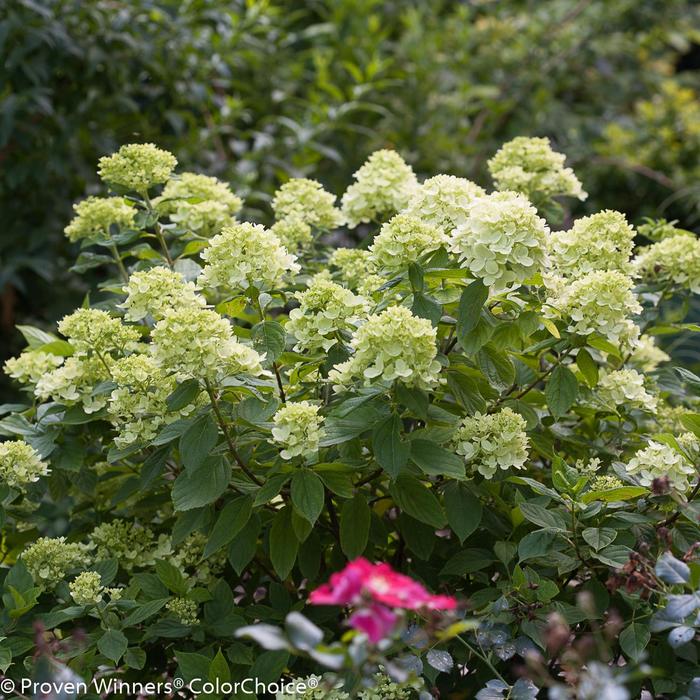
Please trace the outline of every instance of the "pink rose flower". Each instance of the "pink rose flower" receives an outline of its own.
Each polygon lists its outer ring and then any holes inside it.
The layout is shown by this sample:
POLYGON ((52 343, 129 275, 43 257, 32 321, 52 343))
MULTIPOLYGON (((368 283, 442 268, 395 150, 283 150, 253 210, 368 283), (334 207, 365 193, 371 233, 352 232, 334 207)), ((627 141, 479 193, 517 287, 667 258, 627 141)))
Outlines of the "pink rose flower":
POLYGON ((353 628, 365 634, 370 642, 374 644, 389 636, 395 628, 399 616, 383 605, 373 604, 368 607, 364 607, 359 609, 352 614, 348 620, 348 624, 353 628))

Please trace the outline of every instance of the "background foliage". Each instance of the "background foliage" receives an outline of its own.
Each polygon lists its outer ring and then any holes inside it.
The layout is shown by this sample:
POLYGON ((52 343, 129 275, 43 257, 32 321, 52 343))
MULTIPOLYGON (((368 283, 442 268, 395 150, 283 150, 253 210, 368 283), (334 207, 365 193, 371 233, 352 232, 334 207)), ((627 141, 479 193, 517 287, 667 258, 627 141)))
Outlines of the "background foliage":
MULTIPOLYGON (((514 135, 547 135, 572 159, 591 194, 587 207, 621 207, 636 221, 643 215, 682 216, 687 227, 696 207, 700 135, 698 104, 698 4, 684 0, 622 0, 612 3, 575 0, 487 2, 382 2, 375 0, 293 3, 266 1, 220 1, 19 0, 0 7, 0 44, 4 55, 0 112, 0 203, 4 216, 0 252, 1 330, 16 351, 20 337, 12 332, 14 320, 44 323, 73 307, 86 289, 65 272, 74 256, 61 237, 73 200, 96 189, 95 159, 130 140, 152 140, 174 151, 182 165, 222 177, 246 198, 248 216, 265 218, 260 207, 283 178, 310 173, 335 190, 346 187, 348 175, 376 148, 391 143, 422 173, 446 172, 482 180, 484 160, 514 135)), ((0 353, 11 353, 3 341, 0 353)))

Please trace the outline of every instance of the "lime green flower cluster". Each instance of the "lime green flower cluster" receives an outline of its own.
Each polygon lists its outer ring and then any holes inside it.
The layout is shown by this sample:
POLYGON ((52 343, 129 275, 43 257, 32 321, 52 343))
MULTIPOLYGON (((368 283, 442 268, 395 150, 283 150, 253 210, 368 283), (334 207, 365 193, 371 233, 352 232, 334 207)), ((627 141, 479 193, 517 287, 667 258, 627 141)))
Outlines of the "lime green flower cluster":
POLYGON ((86 571, 78 575, 73 581, 69 583, 69 590, 74 601, 77 605, 84 606, 90 606, 99 603, 102 599, 103 588, 100 574, 94 571, 86 571))
POLYGON ((342 213, 336 208, 336 196, 326 191, 318 181, 304 178, 294 178, 283 184, 275 193, 272 203, 272 208, 277 219, 281 220, 293 217, 314 228, 329 229, 335 228, 343 223, 342 213))
POLYGON ((260 363, 265 359, 253 349, 235 340, 230 323, 215 311, 197 308, 181 308, 167 311, 153 329, 151 349, 154 358, 164 372, 173 374, 179 381, 194 378, 215 382, 224 377, 241 374, 259 376, 265 373, 260 363))
POLYGON ((49 472, 48 465, 42 461, 35 449, 25 442, 20 440, 0 442, 0 480, 11 487, 24 491, 26 486, 37 481, 43 476, 47 476, 49 472))
POLYGON ((198 581, 208 583, 210 579, 220 574, 224 569, 226 562, 226 549, 221 549, 204 559, 204 551, 208 538, 202 532, 195 532, 188 536, 177 548, 170 558, 171 562, 180 569, 184 576, 193 578, 198 581))
POLYGON ((274 426, 272 430, 273 440, 284 447, 279 454, 284 460, 289 460, 297 456, 307 457, 313 455, 318 451, 320 440, 323 435, 323 417, 319 415, 319 406, 314 405, 307 401, 288 402, 276 412, 273 418, 274 426))
POLYGON ((297 339, 295 351, 322 349, 326 351, 340 340, 342 332, 353 332, 361 318, 367 315, 368 303, 363 297, 357 296, 351 291, 329 280, 322 278, 314 278, 306 290, 294 294, 301 305, 290 312, 286 330, 297 339))
POLYGON ((118 559, 120 566, 127 571, 154 564, 156 559, 170 553, 169 542, 163 537, 156 540, 151 529, 140 525, 133 521, 128 521, 121 519, 115 519, 110 522, 101 524, 94 528, 89 537, 89 543, 94 552, 95 560, 118 559))
POLYGON ((287 252, 278 239, 272 232, 262 226, 245 222, 224 228, 220 234, 212 238, 209 247, 202 251, 201 256, 206 263, 197 283, 201 288, 213 290, 219 288, 227 292, 243 291, 252 286, 262 284, 273 288, 281 284, 289 273, 296 274, 300 269, 295 256, 287 252))
POLYGON ((645 389, 643 376, 633 369, 623 369, 607 373, 601 377, 596 390, 596 398, 603 406, 616 411, 620 408, 628 410, 634 408, 651 412, 655 411, 657 407, 657 399, 645 389))
POLYGON ((354 228, 360 224, 385 219, 401 211, 407 207, 418 186, 418 182, 412 169, 394 150, 376 150, 354 175, 355 182, 349 186, 342 198, 342 211, 349 227, 354 228))
POLYGON ((683 425, 682 418, 692 413, 692 410, 684 406, 673 406, 665 401, 658 401, 658 409, 655 418, 662 432, 668 432, 674 434, 682 433, 686 429, 683 425))
POLYGON ((370 252, 375 263, 378 268, 394 272, 405 270, 409 264, 416 262, 425 255, 436 250, 447 243, 447 236, 438 228, 414 216, 403 214, 399 214, 383 225, 370 248, 370 252))
POLYGON ((166 605, 166 609, 174 615, 182 624, 190 626, 197 624, 198 620, 198 606, 195 601, 181 597, 170 599, 166 605))
POLYGON ((352 288, 357 289, 362 282, 369 276, 375 275, 376 269, 371 253, 367 250, 356 248, 337 248, 331 255, 329 261, 330 265, 339 269, 342 280, 352 288))
POLYGON ((101 359, 96 356, 72 356, 67 358, 63 365, 48 373, 38 380, 35 389, 35 395, 42 400, 50 399, 67 406, 71 406, 81 403, 84 411, 89 414, 97 412, 106 406, 108 395, 104 393, 94 393, 95 386, 110 380, 110 373, 101 359))
POLYGON ((605 474, 607 475, 600 475, 596 476, 591 480, 590 487, 592 491, 607 491, 622 487, 623 483, 619 478, 613 475, 605 474))
POLYGON ((465 224, 467 220, 471 203, 479 197, 486 195, 486 191, 476 184, 467 179, 449 175, 441 174, 425 180, 411 198, 408 206, 402 213, 419 218, 423 221, 438 228, 444 233, 449 235, 454 229, 465 224))
POLYGON ((123 146, 114 154, 100 158, 98 173, 102 180, 111 185, 116 186, 145 195, 151 187, 167 182, 177 164, 176 158, 170 152, 157 148, 152 142, 143 144, 128 144, 123 146))
POLYGON ((668 479, 671 487, 681 493, 685 493, 689 487, 689 477, 696 473, 695 467, 679 452, 668 445, 650 439, 648 446, 638 451, 626 465, 627 473, 637 478, 642 486, 649 488, 653 485, 654 480, 668 479))
POLYGON ((39 351, 26 350, 17 357, 8 359, 4 365, 4 372, 10 377, 23 385, 35 386, 38 381, 46 374, 61 366, 65 358, 53 354, 39 351))
POLYGON ((634 244, 635 231, 628 223, 624 214, 610 210, 605 210, 590 216, 577 219, 570 230, 553 232, 550 239, 550 253, 552 264, 562 276, 577 278, 595 270, 618 270, 629 273, 629 260, 634 244))
POLYGON ((492 479, 498 470, 522 469, 528 457, 529 442, 525 431, 526 425, 525 420, 507 406, 496 413, 488 415, 477 414, 472 417, 466 417, 455 432, 452 441, 456 452, 463 457, 466 465, 488 479, 492 479))
POLYGON ((512 290, 542 270, 546 266, 549 229, 545 221, 537 215, 537 211, 523 195, 512 192, 498 192, 473 200, 466 222, 454 230, 450 238, 450 250, 458 256, 461 265, 469 270, 474 277, 479 278, 496 293, 512 290))
POLYGON ((135 344, 140 338, 140 334, 137 329, 123 324, 120 320, 101 310, 89 308, 81 308, 66 316, 58 323, 58 331, 65 336, 78 354, 90 354, 107 355, 116 351, 126 351, 134 348, 135 344))
POLYGON ((313 241, 312 231, 311 226, 307 223, 298 215, 290 215, 272 224, 270 229, 288 251, 295 251, 309 247, 313 241))
POLYGON ((52 538, 40 537, 22 552, 21 558, 37 586, 51 588, 62 581, 71 569, 88 565, 89 559, 84 546, 78 543, 72 543, 66 542, 65 537, 52 538))
POLYGON ((687 289, 696 294, 700 294, 700 240, 695 235, 686 233, 677 233, 640 250, 633 262, 636 275, 646 281, 650 282, 675 285, 681 288, 687 289))
POLYGON ((109 238, 110 225, 115 224, 124 229, 131 228, 134 224, 136 209, 121 197, 89 197, 73 206, 76 215, 64 229, 65 234, 72 243, 81 240, 103 240, 109 238))
POLYGON ((648 335, 642 335, 639 339, 637 347, 634 350, 630 358, 630 362, 639 368, 641 371, 648 372, 654 371, 660 364, 670 361, 670 356, 656 345, 654 338, 648 335))
POLYGON ((233 222, 233 217, 242 209, 242 200, 230 190, 230 186, 214 177, 187 172, 169 180, 163 189, 161 196, 153 200, 153 205, 159 213, 167 216, 182 227, 204 237, 209 237, 220 232, 223 227, 233 222))
POLYGON ((564 167, 565 156, 552 150, 549 138, 517 137, 502 146, 488 162, 488 167, 498 190, 510 190, 523 193, 530 197, 537 195, 548 197, 563 195, 576 197, 582 201, 588 196, 583 190, 580 182, 570 168, 564 167))
POLYGON ((633 291, 633 281, 629 276, 615 270, 608 271, 594 271, 574 281, 560 284, 551 296, 544 313, 551 318, 559 317, 565 320, 569 331, 584 336, 597 332, 613 343, 635 347, 639 333, 638 327, 630 320, 630 316, 640 313, 642 309, 633 291))
POLYGON ((185 280, 179 273, 162 266, 158 266, 147 270, 133 272, 123 290, 127 295, 126 299, 120 306, 126 310, 125 319, 131 321, 140 321, 148 316, 157 321, 162 319, 167 310, 175 308, 193 308, 202 307, 206 304, 206 300, 198 294, 194 284, 185 280))
POLYGON ((410 386, 428 389, 438 383, 441 366, 437 359, 436 330, 428 320, 413 315, 409 309, 397 306, 388 308, 378 315, 371 316, 353 335, 351 343, 354 353, 350 359, 334 367, 329 374, 329 379, 340 389, 359 379, 366 386, 378 381, 390 382, 398 381, 410 386))
POLYGON ((192 413, 197 407, 196 403, 191 403, 176 411, 169 411, 166 400, 176 387, 175 377, 165 375, 152 356, 141 354, 134 354, 115 361, 111 369, 112 378, 117 386, 109 395, 108 413, 111 421, 119 431, 114 440, 117 447, 122 448, 139 441, 144 442, 152 440, 163 426, 192 413))

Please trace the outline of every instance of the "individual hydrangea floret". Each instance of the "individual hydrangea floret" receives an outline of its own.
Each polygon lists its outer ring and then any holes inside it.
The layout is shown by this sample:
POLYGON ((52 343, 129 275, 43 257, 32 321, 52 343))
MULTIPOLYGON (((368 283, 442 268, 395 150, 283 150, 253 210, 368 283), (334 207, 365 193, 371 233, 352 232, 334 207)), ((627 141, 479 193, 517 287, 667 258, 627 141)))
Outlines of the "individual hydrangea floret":
POLYGON ((620 409, 627 410, 635 408, 651 412, 655 412, 657 405, 657 399, 645 389, 643 376, 633 369, 623 369, 611 372, 602 376, 597 386, 595 395, 597 399, 603 406, 616 411, 620 409))
POLYGON ((21 558, 27 568, 35 583, 39 586, 50 588, 63 581, 69 570, 87 564, 89 560, 84 547, 78 543, 68 543, 64 537, 53 538, 41 537, 23 551, 21 558))
POLYGON ((98 603, 102 600, 102 596, 103 588, 100 574, 94 571, 87 571, 78 575, 69 585, 69 590, 74 601, 77 605, 84 606, 94 605, 98 603))
POLYGON ((342 211, 349 227, 354 228, 361 223, 386 219, 406 208, 418 186, 416 177, 411 167, 395 151, 383 149, 373 152, 365 163, 353 176, 355 182, 349 186, 342 198, 342 211))
POLYGON ((575 221, 571 229, 564 231, 556 231, 551 234, 550 243, 550 254, 552 263, 559 274, 568 277, 579 277, 595 270, 618 270, 629 273, 629 260, 634 244, 635 231, 628 223, 624 214, 610 210, 605 210, 590 216, 581 218, 575 221))
POLYGON ((196 403, 190 403, 176 411, 170 411, 166 401, 176 387, 175 377, 165 375, 152 356, 141 354, 134 354, 116 361, 112 368, 112 378, 117 386, 109 396, 108 412, 111 422, 117 427, 118 433, 113 440, 120 449, 136 442, 148 442, 154 438, 161 427, 190 414, 196 409, 196 403))
POLYGON ((198 606, 195 601, 182 597, 178 597, 170 600, 166 605, 166 609, 170 612, 184 625, 192 626, 198 623, 198 606))
POLYGON ((378 315, 371 316, 354 334, 351 343, 354 354, 349 360, 338 365, 329 373, 329 379, 341 389, 357 379, 366 386, 379 381, 390 382, 398 381, 406 385, 429 389, 438 383, 441 366, 437 359, 436 330, 428 320, 415 316, 406 307, 390 307, 378 315))
POLYGON ((583 200, 587 197, 580 182, 570 168, 564 167, 565 156, 552 150, 549 138, 517 137, 502 146, 488 162, 488 167, 498 190, 510 190, 523 193, 530 197, 537 195, 548 197, 567 195, 583 200))
POLYGON ((522 469, 528 457, 528 439, 525 431, 526 425, 525 420, 507 406, 496 413, 488 415, 477 414, 472 417, 465 418, 455 433, 453 440, 455 451, 464 458, 465 464, 488 479, 492 479, 498 470, 522 469))
POLYGON ((678 233, 640 250, 633 262, 636 275, 646 281, 663 284, 674 284, 681 288, 689 290, 696 294, 700 294, 700 240, 694 234, 678 233))
POLYGON ((124 570, 131 571, 136 568, 152 565, 161 554, 161 548, 167 548, 163 541, 156 540, 151 529, 122 519, 116 519, 110 522, 101 524, 94 528, 89 537, 90 543, 94 550, 94 556, 96 561, 111 559, 116 559, 124 570))
POLYGON ((124 351, 132 348, 140 336, 139 331, 135 328, 124 325, 119 319, 113 317, 108 313, 99 309, 81 308, 63 318, 58 325, 59 332, 65 336, 76 351, 82 354, 94 353, 104 355, 117 351, 124 351))
POLYGON ((198 281, 199 287, 207 289, 219 288, 231 292, 244 290, 252 286, 276 287, 281 284, 287 275, 299 272, 300 266, 295 262, 296 257, 288 252, 273 233, 261 226, 247 222, 224 228, 220 234, 212 238, 209 247, 202 251, 201 257, 206 262, 198 281))
POLYGON ((295 350, 327 350, 342 339, 342 334, 353 331, 362 317, 366 316, 368 309, 368 302, 362 297, 356 295, 351 291, 327 279, 315 278, 310 283, 307 290, 294 294, 301 306, 290 311, 286 330, 297 339, 295 350))
POLYGON ((257 377, 265 373, 260 363, 265 359, 253 349, 235 340, 230 323, 213 310, 195 308, 181 308, 167 311, 153 329, 151 350, 156 361, 164 372, 171 373, 180 381, 192 378, 213 381, 238 374, 246 374, 257 377))
POLYGON ((85 413, 93 413, 102 409, 107 403, 107 394, 93 392, 100 383, 109 381, 111 377, 107 368, 101 359, 95 356, 72 356, 67 358, 63 365, 48 373, 38 380, 35 389, 35 395, 42 400, 50 398, 58 403, 70 406, 81 403, 85 413))
POLYGON ((369 250, 357 248, 337 248, 331 255, 329 261, 330 265, 340 270, 342 280, 352 288, 356 289, 367 277, 376 273, 376 266, 369 250))
POLYGON ((637 346, 630 357, 629 361, 642 371, 647 372, 653 371, 661 364, 670 361, 670 356, 660 348, 656 344, 653 336, 647 335, 641 335, 637 346))
POLYGON ((23 385, 35 386, 36 384, 43 376, 61 366, 65 358, 53 354, 40 351, 25 350, 20 356, 8 359, 4 366, 4 372, 10 377, 23 385))
POLYGON ((312 244, 313 239, 311 226, 307 223, 298 215, 289 215, 273 224, 270 229, 277 237, 285 248, 289 251, 294 251, 307 248, 312 244))
POLYGON ((28 484, 36 482, 42 477, 49 475, 49 469, 47 464, 41 460, 40 456, 33 447, 21 440, 0 442, 0 481, 23 492, 28 484))
POLYGON ((133 227, 136 209, 120 197, 89 197, 73 206, 75 216, 63 231, 70 241, 74 242, 85 239, 90 240, 103 240, 109 238, 110 226, 113 224, 126 229, 133 227))
POLYGON ((474 277, 479 278, 496 293, 512 290, 543 269, 547 261, 547 254, 549 229, 545 221, 537 215, 537 211, 523 195, 512 192, 499 192, 476 199, 472 204, 466 222, 454 230, 450 238, 450 250, 458 256, 460 264, 469 270, 474 277))
POLYGON ((319 415, 319 406, 314 405, 307 401, 288 402, 276 412, 273 418, 274 426, 272 430, 272 435, 275 442, 283 446, 279 456, 288 461, 296 456, 308 457, 313 455, 319 450, 319 443, 323 433, 323 417, 319 415))
POLYGON ((399 214, 383 225, 370 248, 370 253, 378 268, 393 271, 399 271, 407 268, 409 264, 416 262, 426 254, 434 251, 447 243, 447 237, 441 230, 429 223, 425 223, 418 218, 407 214, 399 214))
POLYGON ((593 333, 598 333, 614 343, 634 347, 638 338, 639 330, 629 317, 640 313, 642 309, 633 291, 633 280, 617 270, 592 272, 576 280, 559 284, 549 299, 544 313, 551 318, 559 317, 565 320, 569 332, 587 336, 593 333))
POLYGON ((120 306, 126 310, 125 319, 131 321, 140 321, 148 316, 157 321, 161 319, 167 310, 175 308, 193 308, 202 307, 206 304, 206 300, 198 294, 195 285, 191 282, 185 280, 182 275, 165 267, 160 266, 133 273, 130 277, 127 285, 123 288, 128 297, 120 306))
POLYGON ((326 191, 318 181, 304 178, 294 178, 283 184, 275 193, 272 203, 272 208, 278 220, 294 217, 312 227, 323 229, 331 229, 335 228, 343 223, 342 213, 335 207, 336 196, 326 191))
POLYGON ((177 164, 176 158, 170 153, 157 147, 151 143, 143 144, 128 144, 123 146, 114 154, 100 158, 98 174, 106 183, 145 195, 151 187, 167 182, 177 164))
POLYGON ((470 205, 475 199, 486 195, 486 191, 476 184, 467 179, 449 175, 441 174, 424 181, 411 198, 408 206, 402 213, 419 218, 423 221, 437 227, 444 233, 449 235, 455 228, 464 224, 468 218, 470 205))
POLYGON ((642 486, 650 488, 654 485, 654 481, 667 479, 671 487, 681 493, 685 493, 689 487, 689 478, 696 473, 695 467, 679 452, 668 445, 650 439, 648 446, 638 451, 632 459, 627 463, 626 468, 627 473, 637 478, 642 486))

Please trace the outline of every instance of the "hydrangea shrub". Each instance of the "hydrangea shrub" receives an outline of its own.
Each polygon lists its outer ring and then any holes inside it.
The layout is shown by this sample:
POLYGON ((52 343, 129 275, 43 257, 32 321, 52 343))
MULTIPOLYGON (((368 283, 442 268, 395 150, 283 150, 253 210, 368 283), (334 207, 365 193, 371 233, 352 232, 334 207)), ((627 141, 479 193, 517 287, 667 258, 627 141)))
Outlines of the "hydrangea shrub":
POLYGON ((0 407, 0 492, 3 528, 0 670, 13 680, 50 671, 79 678, 257 680, 315 679, 291 698, 533 698, 636 698, 640 692, 696 697, 700 563, 698 557, 699 376, 672 361, 669 338, 700 331, 683 319, 691 296, 700 289, 700 241, 668 221, 648 223, 636 231, 620 212, 607 210, 560 226, 561 196, 586 197, 581 184, 547 140, 518 138, 488 161, 497 191, 490 193, 462 178, 441 174, 420 181, 398 153, 384 149, 372 155, 339 198, 311 179, 288 180, 271 200, 274 225, 237 221, 242 202, 226 184, 208 176, 178 172, 175 156, 151 144, 131 144, 99 162, 106 195, 79 202, 65 234, 81 246, 77 269, 103 268, 104 280, 84 306, 59 321, 55 333, 23 326, 28 348, 4 368, 24 390, 25 403, 0 407))

